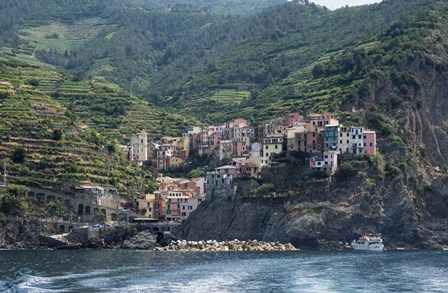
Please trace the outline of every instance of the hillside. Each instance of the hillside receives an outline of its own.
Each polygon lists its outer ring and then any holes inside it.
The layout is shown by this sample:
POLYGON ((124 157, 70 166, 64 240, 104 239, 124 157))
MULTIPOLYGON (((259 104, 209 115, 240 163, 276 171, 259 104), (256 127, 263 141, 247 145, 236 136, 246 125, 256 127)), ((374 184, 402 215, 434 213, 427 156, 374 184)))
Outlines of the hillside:
MULTIPOLYGON (((447 73, 448 21, 446 17, 447 3, 440 1, 414 1, 407 9, 407 13, 392 25, 385 27, 368 43, 358 45, 338 55, 309 67, 308 77, 299 84, 304 96, 281 99, 262 109, 267 111, 266 116, 285 110, 306 108, 339 111, 345 124, 361 123, 377 131, 379 148, 381 155, 367 159, 359 158, 367 165, 351 174, 337 174, 331 181, 315 180, 301 176, 297 169, 297 162, 281 162, 270 170, 265 170, 262 182, 275 185, 276 194, 241 194, 235 201, 217 200, 202 206, 190 220, 186 222, 178 232, 179 237, 193 239, 206 237, 222 239, 247 239, 256 238, 262 240, 279 239, 292 242, 300 247, 319 248, 335 248, 366 232, 381 232, 390 247, 439 248, 448 246, 448 183, 448 165, 445 155, 448 151, 448 101, 445 94, 448 84, 447 73), (306 104, 307 98, 314 98, 306 104)), ((282 90, 280 85, 268 88, 282 90)), ((393 5, 406 5, 398 0, 393 5)))
POLYGON ((337 112, 345 125, 361 125, 377 131, 379 156, 369 159, 361 158, 367 167, 331 182, 322 182, 300 177, 296 169, 281 161, 283 169, 268 170, 260 182, 274 185, 277 196, 246 194, 234 201, 218 201, 204 204, 178 232, 184 238, 259 238, 265 240, 283 239, 305 246, 318 247, 327 240, 335 243, 346 240, 362 230, 381 231, 395 245, 434 248, 448 245, 447 219, 448 137, 448 103, 446 97, 448 86, 448 2, 433 0, 390 0, 377 4, 330 11, 305 1, 294 1, 271 7, 248 16, 216 15, 196 6, 171 5, 167 0, 154 7, 140 2, 96 1, 46 1, 41 5, 33 1, 8 1, 0 3, 0 22, 5 29, 0 34, 0 54, 4 57, 0 79, 3 87, 2 104, 3 157, 9 159, 20 143, 30 153, 25 167, 12 165, 18 180, 32 180, 48 184, 56 179, 93 179, 99 182, 129 183, 131 171, 122 159, 103 153, 109 144, 143 128, 150 130, 152 136, 178 133, 190 125, 202 123, 220 123, 241 116, 255 123, 292 112, 337 112), (56 151, 58 158, 51 158, 52 165, 35 180, 27 172, 48 164, 44 159, 46 149, 56 151), (100 154, 89 156, 81 154, 75 163, 65 161, 64 140, 69 150, 100 154), (65 134, 62 143, 53 136, 58 128, 65 134), (24 12, 16 8, 29 3, 24 12))
POLYGON ((180 6, 189 7, 202 10, 206 12, 219 15, 224 14, 247 15, 256 13, 256 12, 274 5, 282 4, 287 1, 281 0, 261 0, 257 1, 239 0, 186 0, 135 0, 130 2, 144 6, 159 7, 167 7, 180 6))
POLYGON ((131 98, 121 90, 96 82, 89 82, 52 70, 28 65, 5 59, 0 59, 0 138, 0 153, 1 163, 6 162, 10 173, 9 181, 24 185, 51 186, 60 181, 83 181, 87 180, 97 183, 117 185, 125 193, 131 186, 145 188, 152 184, 148 181, 141 187, 140 176, 149 176, 131 165, 116 148, 117 139, 123 139, 145 127, 154 137, 163 133, 177 133, 186 128, 189 123, 184 117, 156 108, 136 98, 131 98))

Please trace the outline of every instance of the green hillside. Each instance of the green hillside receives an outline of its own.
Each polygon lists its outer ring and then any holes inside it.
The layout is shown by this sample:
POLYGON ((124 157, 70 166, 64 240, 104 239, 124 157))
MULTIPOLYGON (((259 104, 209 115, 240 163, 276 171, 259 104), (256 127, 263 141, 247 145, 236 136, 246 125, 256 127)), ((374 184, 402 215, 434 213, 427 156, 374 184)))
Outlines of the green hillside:
POLYGON ((10 181, 26 185, 51 186, 60 181, 88 181, 105 184, 114 184, 126 193, 128 187, 137 186, 143 188, 150 185, 152 181, 138 182, 145 175, 135 167, 131 166, 127 159, 117 149, 115 144, 126 139, 144 127, 153 138, 168 133, 179 134, 194 122, 185 117, 157 108, 135 97, 131 98, 124 92, 99 81, 88 82, 56 71, 4 59, 0 59, 0 162, 6 162, 11 173, 10 181), (13 159, 20 153, 24 158, 13 159))
POLYGON ((190 7, 203 10, 203 11, 215 14, 225 14, 246 15, 251 14, 268 7, 286 2, 286 0, 261 0, 257 1, 249 0, 135 0, 129 2, 147 6, 157 6, 166 7, 181 6, 190 7))
POLYGON ((88 181, 105 184, 114 184, 124 192, 128 186, 134 185, 134 176, 140 172, 128 163, 126 159, 113 148, 113 141, 108 141, 92 129, 88 127, 83 127, 63 105, 39 89, 36 79, 31 76, 39 75, 42 79, 42 89, 48 86, 51 81, 48 77, 50 72, 22 65, 4 59, 0 59, 0 134, 0 161, 7 163, 9 174, 9 181, 18 184, 38 186, 51 186, 60 181, 88 181))

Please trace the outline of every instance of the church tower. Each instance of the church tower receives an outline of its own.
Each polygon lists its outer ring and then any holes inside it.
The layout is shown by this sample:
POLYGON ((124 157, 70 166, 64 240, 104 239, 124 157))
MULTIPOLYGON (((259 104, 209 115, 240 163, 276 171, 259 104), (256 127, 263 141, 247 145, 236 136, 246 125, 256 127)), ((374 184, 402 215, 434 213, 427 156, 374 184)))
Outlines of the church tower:
POLYGON ((138 161, 147 161, 148 159, 148 154, 147 150, 148 146, 147 141, 147 135, 144 129, 143 128, 138 137, 139 143, 138 157, 138 161))

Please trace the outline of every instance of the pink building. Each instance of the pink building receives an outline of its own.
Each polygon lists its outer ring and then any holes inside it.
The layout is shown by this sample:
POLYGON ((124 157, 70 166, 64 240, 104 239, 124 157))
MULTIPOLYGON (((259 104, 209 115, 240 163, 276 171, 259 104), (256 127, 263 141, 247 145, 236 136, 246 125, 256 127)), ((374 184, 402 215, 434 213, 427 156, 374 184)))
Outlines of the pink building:
POLYGON ((188 201, 192 196, 192 192, 188 190, 177 190, 169 192, 166 201, 166 220, 169 221, 175 221, 179 222, 182 221, 182 216, 181 205, 187 203, 188 201))
POLYGON ((201 193, 201 189, 199 185, 198 187, 198 182, 194 180, 186 180, 179 182, 178 187, 182 190, 190 190, 194 191, 194 195, 198 195, 201 193))
POLYGON ((364 130, 364 153, 370 155, 375 155, 376 153, 376 132, 374 131, 368 130, 364 130))
POLYGON ((181 221, 183 221, 190 216, 191 213, 196 210, 201 203, 205 200, 205 196, 193 196, 195 197, 188 198, 186 202, 185 201, 180 204, 181 221))
POLYGON ((310 157, 310 162, 309 166, 311 170, 316 171, 324 171, 333 173, 337 170, 338 166, 338 151, 328 151, 321 154, 319 154, 311 158, 310 157))
POLYGON ((292 127, 297 125, 298 123, 303 122, 304 118, 303 116, 298 114, 299 113, 294 113, 286 116, 285 119, 284 126, 288 127, 292 127))

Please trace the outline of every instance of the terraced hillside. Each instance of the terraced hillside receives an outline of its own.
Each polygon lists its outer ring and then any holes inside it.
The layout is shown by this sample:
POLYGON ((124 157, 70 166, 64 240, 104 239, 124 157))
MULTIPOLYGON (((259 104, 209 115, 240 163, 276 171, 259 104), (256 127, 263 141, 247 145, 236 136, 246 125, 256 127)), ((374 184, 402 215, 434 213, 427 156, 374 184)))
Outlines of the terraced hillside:
MULTIPOLYGON (((152 183, 148 180, 143 180, 145 174, 127 161, 115 146, 115 141, 112 137, 122 133, 107 131, 114 128, 117 118, 126 117, 126 111, 116 115, 97 114, 102 120, 93 116, 105 109, 92 109, 101 105, 101 100, 108 100, 104 104, 112 108, 114 102, 117 106, 127 100, 127 109, 136 111, 136 108, 151 110, 156 113, 147 103, 129 102, 129 98, 111 90, 112 95, 105 96, 107 87, 94 85, 84 81, 73 81, 61 73, 24 65, 10 60, 0 59, 0 164, 6 163, 9 173, 9 182, 32 186, 53 186, 59 181, 87 181, 98 183, 116 185, 123 193, 129 188, 139 188, 144 189, 152 183), (100 130, 111 136, 107 138, 96 131, 100 130)), ((128 132, 142 120, 150 126, 154 121, 143 117, 126 125, 128 132)), ((162 128, 157 126, 152 129, 154 134, 162 128)), ((168 117, 177 117, 176 115, 160 112, 168 117)))
POLYGON ((172 113, 167 110, 155 107, 149 103, 126 93, 118 87, 101 79, 95 79, 91 81, 82 80, 75 76, 68 75, 52 70, 17 63, 13 66, 4 62, 5 69, 2 78, 11 85, 20 85, 29 95, 44 96, 51 96, 55 102, 59 102, 66 108, 65 113, 70 123, 79 122, 93 129, 109 140, 114 139, 124 141, 132 134, 138 132, 142 128, 146 129, 150 136, 156 138, 164 134, 178 135, 192 125, 201 124, 194 119, 172 113))

